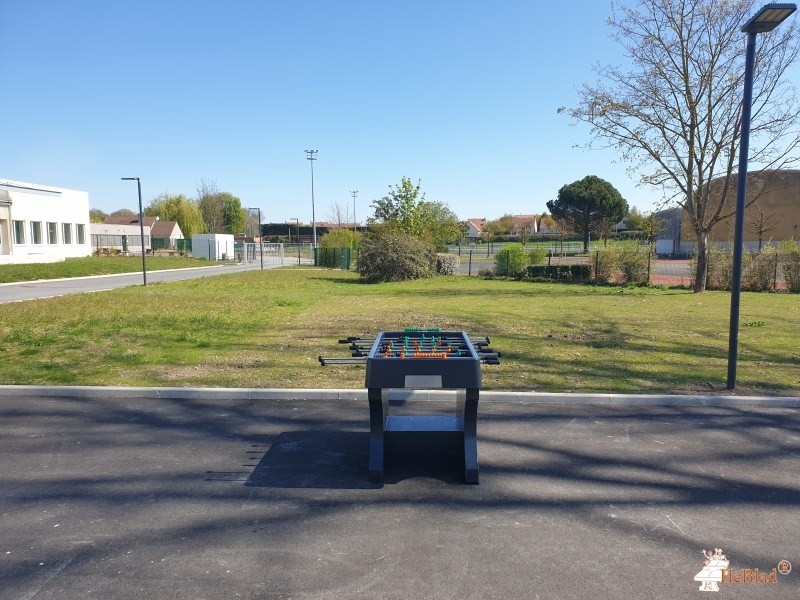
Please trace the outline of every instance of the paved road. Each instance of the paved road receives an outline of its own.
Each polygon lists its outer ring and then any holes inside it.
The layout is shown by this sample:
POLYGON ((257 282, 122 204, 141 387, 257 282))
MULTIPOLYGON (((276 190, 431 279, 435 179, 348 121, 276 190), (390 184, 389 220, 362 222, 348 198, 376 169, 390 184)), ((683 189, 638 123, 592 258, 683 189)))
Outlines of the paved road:
MULTIPOLYGON (((0 303, 14 302, 73 294, 103 291, 123 287, 142 285, 143 279, 142 272, 132 273, 27 282, 0 284, 0 303)), ((177 269, 158 271, 148 271, 147 276, 148 283, 169 282, 260 269, 260 264, 256 262, 247 264, 219 265, 205 267, 177 269)), ((265 264, 264 268, 277 268, 279 264, 265 264)))
POLYGON ((448 447, 396 445, 388 458, 385 485, 368 482, 368 410, 364 400, 248 399, 198 393, 159 398, 102 393, 67 397, 14 391, 0 401, 0 596, 3 600, 60 599, 364 598, 576 599, 619 598, 704 598, 694 577, 704 568, 703 550, 721 548, 737 577, 749 569, 771 574, 781 560, 790 560, 794 569, 775 583, 721 583, 719 598, 800 598, 800 414, 797 409, 752 407, 596 406, 486 402, 481 406, 478 426, 481 481, 478 486, 462 484, 460 464, 448 447))

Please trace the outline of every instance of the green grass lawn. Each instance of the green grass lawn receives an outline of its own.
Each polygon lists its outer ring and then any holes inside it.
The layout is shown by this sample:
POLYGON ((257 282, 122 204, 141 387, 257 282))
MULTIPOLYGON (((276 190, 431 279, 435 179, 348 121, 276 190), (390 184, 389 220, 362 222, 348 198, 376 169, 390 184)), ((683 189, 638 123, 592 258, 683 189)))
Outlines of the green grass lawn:
MULTIPOLYGON (((61 262, 28 264, 0 265, 0 283, 87 276, 134 272, 142 270, 141 255, 137 257, 113 256, 96 256, 80 258, 71 258, 61 262)), ((146 257, 146 269, 151 270, 158 270, 207 266, 215 263, 203 260, 186 257, 160 257, 146 257)))
MULTIPOLYGON (((364 383, 364 367, 320 367, 317 356, 348 356, 347 346, 337 344, 337 339, 415 325, 467 331, 474 336, 491 336, 492 347, 504 353, 500 366, 483 366, 484 389, 528 391, 715 393, 725 392, 730 294, 719 291, 695 295, 686 290, 544 284, 447 276, 405 283, 365 285, 351 272, 302 268, 255 271, 180 282, 3 305, 0 314, 1 384, 124 385, 305 388, 362 388, 364 383)), ((800 299, 795 294, 742 294, 738 394, 800 395, 800 299)))

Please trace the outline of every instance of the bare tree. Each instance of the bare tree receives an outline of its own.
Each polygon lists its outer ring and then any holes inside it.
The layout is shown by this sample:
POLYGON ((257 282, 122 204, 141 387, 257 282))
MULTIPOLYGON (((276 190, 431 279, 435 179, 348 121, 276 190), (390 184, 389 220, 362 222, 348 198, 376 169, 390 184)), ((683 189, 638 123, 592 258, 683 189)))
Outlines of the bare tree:
MULTIPOLYGON (((706 284, 709 233, 715 224, 735 214, 735 183, 740 137, 746 37, 739 31, 753 11, 754 0, 642 0, 633 8, 612 2, 613 13, 609 21, 613 37, 623 48, 631 64, 629 71, 615 66, 596 66, 601 82, 582 87, 578 108, 560 110, 592 126, 592 142, 618 149, 640 178, 640 183, 660 187, 665 193, 665 203, 673 201, 687 212, 697 243, 697 269, 694 292, 702 292, 706 284)), ((751 131, 750 160, 754 174, 766 174, 799 162, 795 151, 800 141, 797 125, 800 114, 793 87, 781 79, 798 54, 797 25, 792 21, 769 33, 759 34, 756 54, 751 131)))
POLYGON ((777 228, 778 224, 775 219, 775 215, 766 214, 763 210, 760 210, 756 216, 755 215, 749 224, 750 231, 758 236, 758 250, 762 251, 763 240, 764 236, 777 228))
POLYGON ((246 208, 245 232, 248 237, 261 237, 261 224, 259 220, 259 211, 256 209, 246 208))
POLYGON ((197 186, 197 199, 208 233, 223 233, 225 229, 223 216, 221 196, 216 182, 202 179, 197 186))
POLYGON ((608 247, 608 240, 615 234, 617 221, 613 218, 605 217, 594 223, 592 228, 595 233, 603 242, 604 247, 608 247))
POLYGON ((333 224, 335 229, 340 229, 347 228, 352 225, 352 220, 348 208, 341 205, 337 202, 331 203, 330 212, 328 218, 329 222, 333 224))

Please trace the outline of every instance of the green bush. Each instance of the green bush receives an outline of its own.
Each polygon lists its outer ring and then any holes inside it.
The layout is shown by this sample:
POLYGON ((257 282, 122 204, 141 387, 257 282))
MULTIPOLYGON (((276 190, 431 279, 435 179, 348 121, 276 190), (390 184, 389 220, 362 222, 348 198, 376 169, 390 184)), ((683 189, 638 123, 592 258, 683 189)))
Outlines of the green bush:
POLYGON ((351 249, 357 247, 362 236, 360 234, 347 229, 335 229, 324 235, 320 240, 319 245, 322 248, 349 248, 351 249))
POLYGON ((499 276, 514 277, 518 278, 524 276, 529 262, 529 257, 523 245, 518 243, 506 244, 496 255, 495 260, 495 274, 499 276))
POLYGON ((783 243, 780 248, 780 265, 787 288, 790 293, 800 293, 800 245, 793 240, 788 240, 783 243))
POLYGON ((731 290, 732 280, 732 253, 730 249, 711 246, 709 249, 707 281, 706 289, 719 290, 731 290))
POLYGON ((778 266, 778 253, 776 249, 770 247, 766 247, 758 252, 744 252, 743 257, 742 274, 743 272, 742 289, 761 292, 774 290, 774 286, 776 278, 778 266))
POLYGON ((432 277, 435 271, 436 259, 434 249, 430 244, 403 232, 386 228, 379 228, 364 236, 358 260, 357 269, 362 279, 369 282, 401 281, 432 277))
POLYGON ((645 284, 649 281, 649 270, 650 251, 649 247, 632 245, 622 247, 618 255, 618 262, 624 283, 645 284))
POLYGON ((620 251, 615 246, 596 251, 593 262, 594 270, 594 278, 597 283, 608 283, 616 275, 620 262, 620 251))
POLYGON ((446 253, 438 253, 436 256, 436 273, 443 275, 457 275, 459 272, 460 262, 460 258, 458 255, 446 253))
POLYGON ((544 262, 545 258, 547 257, 547 253, 543 247, 538 246, 528 252, 529 264, 532 265, 538 265, 544 262))

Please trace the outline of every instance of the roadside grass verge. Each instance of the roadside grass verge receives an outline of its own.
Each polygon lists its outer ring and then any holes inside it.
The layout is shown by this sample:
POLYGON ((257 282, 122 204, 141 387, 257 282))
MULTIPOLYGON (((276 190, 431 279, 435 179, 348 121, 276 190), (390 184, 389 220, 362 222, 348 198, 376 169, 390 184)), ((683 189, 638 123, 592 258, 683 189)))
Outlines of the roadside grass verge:
MULTIPOLYGON (((124 273, 141 271, 142 267, 141 256, 136 257, 112 256, 69 258, 62 262, 28 264, 0 265, 0 283, 10 283, 14 282, 124 273)), ((208 266, 215 263, 205 260, 186 257, 146 257, 146 269, 151 270, 159 270, 208 266)))
MULTIPOLYGON (((488 335, 503 354, 500 365, 483 366, 484 389, 550 392, 647 393, 725 393, 730 294, 723 292, 691 293, 685 290, 548 284, 456 277, 372 285, 361 284, 352 272, 300 268, 254 271, 186 281, 3 305, 0 317, 1 384, 320 388, 363 388, 364 367, 320 367, 317 356, 349 356, 347 346, 336 343, 341 338, 418 325, 466 331, 476 337, 488 335)), ((800 395, 800 306, 793 295, 742 293, 738 394, 800 395)))

